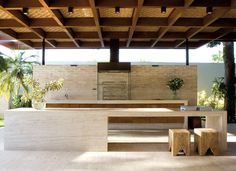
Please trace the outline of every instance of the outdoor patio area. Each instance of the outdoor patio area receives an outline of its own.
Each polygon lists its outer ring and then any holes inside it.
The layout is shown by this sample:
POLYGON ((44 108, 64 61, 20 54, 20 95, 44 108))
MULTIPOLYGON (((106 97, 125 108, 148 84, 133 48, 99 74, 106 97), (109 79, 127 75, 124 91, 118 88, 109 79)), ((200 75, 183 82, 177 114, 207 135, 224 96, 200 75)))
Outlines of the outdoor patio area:
POLYGON ((1 147, 0 156, 0 170, 5 171, 43 171, 52 171, 59 170, 57 171, 91 170, 108 171, 113 170, 122 171, 120 170, 129 171, 136 170, 145 171, 158 170, 165 171, 169 170, 182 171, 197 171, 201 170, 214 171, 235 171, 236 153, 236 124, 228 124, 228 134, 227 138, 228 144, 228 151, 221 156, 199 156, 195 154, 191 154, 191 156, 181 156, 173 157, 170 152, 168 152, 167 148, 161 150, 152 152, 148 150, 152 149, 155 150, 151 145, 149 149, 146 144, 144 148, 140 147, 138 152, 79 152, 73 151, 69 152, 61 151, 3 151, 4 144, 3 141, 4 127, 0 129, 0 149, 1 147))
POLYGON ((57 0, 0 0, 0 171, 236 171, 236 75, 235 71, 236 9, 236 0, 126 0, 57 0))

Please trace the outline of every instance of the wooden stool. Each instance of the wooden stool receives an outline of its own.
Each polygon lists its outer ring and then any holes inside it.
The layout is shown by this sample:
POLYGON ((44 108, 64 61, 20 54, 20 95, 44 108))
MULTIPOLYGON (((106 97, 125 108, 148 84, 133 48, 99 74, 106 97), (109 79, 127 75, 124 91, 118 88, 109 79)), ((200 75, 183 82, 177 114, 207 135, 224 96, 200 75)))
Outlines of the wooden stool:
POLYGON ((208 152, 209 148, 213 154, 214 155, 219 155, 220 151, 219 150, 218 136, 218 132, 214 129, 210 128, 195 128, 194 131, 194 148, 196 152, 197 150, 200 156, 204 155, 208 152))
POLYGON ((190 132, 186 129, 169 129, 169 151, 172 151, 172 156, 174 156, 178 155, 178 153, 182 151, 184 152, 186 156, 189 156, 190 154, 190 132))

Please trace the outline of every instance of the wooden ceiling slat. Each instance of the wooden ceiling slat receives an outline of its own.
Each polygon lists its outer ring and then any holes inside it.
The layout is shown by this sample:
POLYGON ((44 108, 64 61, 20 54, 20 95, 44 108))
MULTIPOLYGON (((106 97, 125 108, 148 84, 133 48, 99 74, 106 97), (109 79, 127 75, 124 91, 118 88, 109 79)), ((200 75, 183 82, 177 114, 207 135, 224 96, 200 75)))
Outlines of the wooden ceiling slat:
POLYGON ((210 0, 210 1, 209 3, 209 0, 196 0, 190 5, 196 7, 196 6, 198 7, 203 6, 201 7, 205 7, 209 6, 210 3, 210 5, 211 6, 216 7, 230 7, 231 3, 231 0, 210 0))
POLYGON ((160 7, 160 6, 173 7, 180 7, 184 6, 184 0, 145 0, 144 5, 145 6, 153 6, 151 7, 155 6, 160 7))
POLYGON ((18 33, 17 38, 19 40, 26 40, 39 39, 38 36, 37 37, 34 33, 30 32, 31 33, 18 33))
POLYGON ((103 26, 131 26, 132 24, 132 19, 130 18, 100 18, 100 25, 103 26))
POLYGON ((23 7, 30 8, 34 7, 34 8, 38 7, 42 7, 42 5, 37 1, 39 0, 6 0, 8 1, 4 0, 0 0, 3 1, 3 6, 7 9, 21 9, 23 7))
POLYGON ((103 32, 103 36, 104 38, 115 39, 124 38, 128 38, 128 33, 126 32, 103 32))
POLYGON ((12 27, 10 28, 17 27, 22 27, 24 26, 15 20, 13 19, 0 19, 0 28, 8 28, 12 27))
POLYGON ((94 26, 94 27, 96 26, 93 18, 68 18, 66 19, 65 20, 65 26, 69 27, 82 26, 82 27, 85 26, 83 27, 88 26, 94 26))
POLYGON ((126 48, 182 48, 185 46, 184 42, 187 37, 189 41, 190 48, 194 48, 212 40, 235 40, 236 14, 236 0, 210 0, 206 1, 198 0, 132 0, 127 1, 119 0, 110 1, 104 0, 57 0, 7 0, 0 0, 0 28, 1 34, 5 34, 29 46, 40 48, 42 47, 42 40, 45 38, 47 48, 85 48, 105 48, 109 47, 109 39, 120 39, 120 43, 121 47, 126 48), (207 15, 206 6, 213 6, 213 14, 207 15), (159 11, 161 6, 167 6, 167 13, 163 14, 159 11), (114 14, 114 8, 118 6, 122 9, 120 14, 114 14), (29 8, 29 14, 23 14, 22 10, 23 6, 29 8), (68 7, 74 7, 74 14, 68 14, 68 7))
POLYGON ((152 43, 151 47, 154 47, 157 43, 166 33, 171 26, 174 25, 174 24, 181 16, 185 8, 189 7, 192 3, 195 0, 185 0, 184 5, 184 9, 174 9, 172 13, 170 15, 168 19, 168 27, 164 29, 160 29, 160 31, 158 33, 158 38, 153 42, 155 43, 152 43))
POLYGON ((104 43, 102 35, 102 32, 100 26, 100 20, 99 22, 100 18, 98 12, 95 6, 95 1, 93 0, 89 0, 89 3, 91 7, 94 18, 94 20, 97 30, 100 42, 102 47, 104 47, 104 43))
POLYGON ((67 7, 69 6, 77 8, 86 8, 90 7, 90 5, 88 1, 89 0, 53 0, 55 1, 50 1, 49 7, 52 9, 57 9, 67 7))
POLYGON ((133 34, 135 30, 139 16, 140 16, 141 11, 144 1, 145 0, 138 0, 138 5, 137 9, 136 7, 134 11, 132 20, 132 24, 129 30, 129 35, 128 40, 126 45, 128 48, 130 44, 133 36, 133 34))
POLYGON ((74 43, 77 47, 81 46, 79 45, 79 41, 75 40, 74 37, 74 33, 72 29, 66 28, 65 29, 64 22, 64 18, 62 14, 61 14, 59 10, 52 10, 50 9, 48 4, 50 3, 48 2, 47 2, 44 0, 39 0, 40 4, 41 3, 43 7, 47 9, 50 14, 52 14, 53 18, 58 24, 59 25, 62 27, 63 27, 64 30, 69 37, 74 43))
MULTIPOLYGON (((30 19, 26 16, 21 13, 21 11, 17 10, 9 10, 9 11, 2 7, 1 6, 1 10, 5 11, 7 13, 11 14, 14 18, 18 22, 25 26, 27 28, 31 30, 38 36, 42 39, 43 39, 44 35, 44 31, 43 33, 42 29, 34 29, 29 27, 30 21, 30 19)), ((49 43, 52 47, 55 47, 55 45, 52 41, 52 44, 51 42, 46 40, 48 44, 49 43)))
POLYGON ((113 8, 117 6, 122 8, 124 7, 129 8, 133 8, 137 7, 138 3, 137 5, 137 0, 127 0, 129 1, 125 0, 127 1, 121 0, 111 0, 113 1, 109 0, 110 1, 106 0, 96 0, 96 7, 100 8, 104 8, 113 7, 113 8))
MULTIPOLYGON (((186 38, 190 39, 192 37, 208 26, 214 22, 219 18, 229 11, 229 8, 223 8, 219 9, 221 10, 217 9, 212 13, 214 14, 208 15, 207 16, 203 18, 203 26, 202 26, 199 28, 193 28, 189 29, 186 33, 186 38)), ((183 41, 178 41, 176 45, 176 47, 178 47, 185 42, 183 41)))

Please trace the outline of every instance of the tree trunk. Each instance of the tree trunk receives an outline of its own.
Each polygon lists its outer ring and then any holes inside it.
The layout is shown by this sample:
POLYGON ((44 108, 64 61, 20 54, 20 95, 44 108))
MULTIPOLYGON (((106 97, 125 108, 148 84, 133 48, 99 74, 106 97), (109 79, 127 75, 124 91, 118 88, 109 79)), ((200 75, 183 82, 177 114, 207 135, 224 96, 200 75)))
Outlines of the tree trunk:
POLYGON ((225 70, 225 82, 227 91, 225 99, 225 107, 227 111, 227 119, 229 123, 234 123, 235 121, 235 92, 234 81, 235 73, 234 54, 234 43, 232 42, 224 42, 223 45, 223 55, 225 70))

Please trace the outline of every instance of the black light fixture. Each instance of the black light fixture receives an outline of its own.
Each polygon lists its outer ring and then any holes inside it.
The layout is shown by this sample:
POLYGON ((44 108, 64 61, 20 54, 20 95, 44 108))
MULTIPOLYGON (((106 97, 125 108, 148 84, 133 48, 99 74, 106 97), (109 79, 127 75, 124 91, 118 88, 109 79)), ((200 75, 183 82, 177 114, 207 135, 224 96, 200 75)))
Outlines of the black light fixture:
POLYGON ((117 6, 115 8, 115 13, 120 13, 120 8, 121 7, 117 6))
POLYGON ((211 7, 206 7, 206 13, 208 14, 212 14, 213 12, 213 8, 211 7))
POLYGON ((166 13, 166 6, 161 6, 161 13, 164 14, 166 13))
POLYGON ((74 12, 74 8, 72 7, 68 7, 68 13, 71 14, 74 12))
POLYGON ((23 7, 22 12, 24 15, 28 15, 28 8, 24 8, 23 7))

